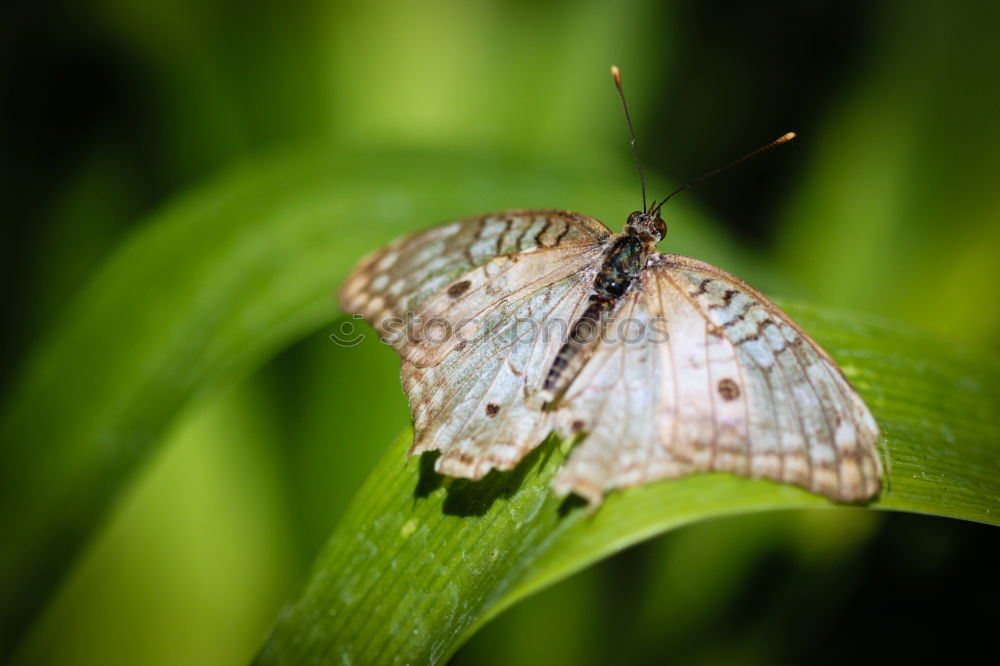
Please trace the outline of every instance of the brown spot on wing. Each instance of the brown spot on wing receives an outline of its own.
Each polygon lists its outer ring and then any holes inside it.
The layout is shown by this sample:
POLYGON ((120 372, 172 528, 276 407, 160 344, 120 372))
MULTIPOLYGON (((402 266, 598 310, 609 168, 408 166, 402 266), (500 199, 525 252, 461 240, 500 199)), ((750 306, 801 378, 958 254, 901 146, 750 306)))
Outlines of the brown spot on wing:
POLYGON ((493 403, 488 403, 486 406, 485 412, 487 416, 492 417, 496 416, 500 410, 500 405, 493 403))
POLYGON ((472 283, 468 280, 464 280, 453 284, 449 287, 447 292, 449 297, 454 298, 459 298, 468 290, 472 283))
POLYGON ((718 393, 725 401, 731 401, 737 399, 740 395, 740 390, 738 385, 732 378, 725 378, 720 380, 717 386, 718 393))

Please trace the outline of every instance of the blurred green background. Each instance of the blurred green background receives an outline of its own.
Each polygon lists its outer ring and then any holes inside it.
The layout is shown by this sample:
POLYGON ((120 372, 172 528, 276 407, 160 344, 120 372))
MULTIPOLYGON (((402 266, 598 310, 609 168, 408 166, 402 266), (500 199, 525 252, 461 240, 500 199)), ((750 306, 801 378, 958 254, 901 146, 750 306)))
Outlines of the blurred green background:
MULTIPOLYGON (((621 66, 653 197, 791 129, 800 140, 704 184, 677 204, 704 228, 672 227, 663 249, 682 248, 740 274, 773 295, 880 315, 929 330, 944 344, 998 352, 1000 249, 1000 4, 985 2, 802 2, 727 3, 715 1, 537 2, 278 2, 105 0, 6 4, 0 11, 0 110, 4 212, 2 266, 7 305, 0 360, 8 396, 33 349, 51 331, 90 275, 149 217, 172 201, 248 164, 266 164, 302 147, 365 163, 385 180, 385 192, 415 176, 370 157, 398 149, 437 155, 424 174, 448 173, 450 154, 495 155, 527 173, 591 174, 598 202, 603 174, 614 173, 614 193, 635 179, 621 112, 607 71, 611 63, 621 66)), ((328 343, 338 314, 331 296, 327 327, 284 349, 241 382, 191 399, 166 440, 132 479, 20 646, 19 661, 44 664, 239 664, 250 660, 350 498, 388 443, 409 423, 394 354, 373 342, 347 350, 328 343)), ((484 629, 456 656, 457 663, 740 663, 945 658, 956 642, 995 653, 996 538, 990 528, 929 518, 845 510, 741 518, 690 527, 627 551, 517 606, 484 629)), ((490 182, 481 206, 440 212, 455 217, 500 208, 547 206, 580 209, 619 229, 630 209, 557 198, 512 199, 504 182, 490 182)), ((52 420, 87 405, 53 404, 52 420)), ((438 223, 442 218, 406 220, 406 229, 438 223)))

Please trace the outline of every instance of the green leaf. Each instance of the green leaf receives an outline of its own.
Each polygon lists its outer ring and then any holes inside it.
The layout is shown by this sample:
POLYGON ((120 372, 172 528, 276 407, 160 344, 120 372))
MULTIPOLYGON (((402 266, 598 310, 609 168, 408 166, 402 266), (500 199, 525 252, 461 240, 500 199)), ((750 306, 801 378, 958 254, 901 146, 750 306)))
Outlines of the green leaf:
MULTIPOLYGON (((429 151, 333 151, 321 147, 265 157, 227 173, 156 214, 116 250, 37 343, 0 416, 0 658, 9 652, 120 492, 183 410, 247 375, 280 350, 338 315, 331 293, 358 257, 396 235, 467 214, 516 207, 566 207, 593 214, 615 227, 634 206, 635 190, 627 163, 595 157, 593 164, 528 165, 516 158, 429 151)), ((547 490, 547 479, 564 453, 552 442, 515 473, 475 485, 455 483, 434 490, 435 478, 427 476, 418 499, 416 461, 404 467, 400 450, 387 455, 338 531, 319 571, 347 557, 357 575, 380 582, 369 605, 349 596, 362 581, 344 577, 340 611, 356 617, 356 626, 335 630, 322 621, 302 620, 295 605, 278 628, 266 656, 290 655, 288 640, 320 649, 357 649, 362 640, 400 654, 446 656, 473 627, 532 589, 655 531, 716 512, 822 502, 792 488, 708 477, 622 494, 590 520, 573 511, 560 515, 547 490), (441 602, 416 620, 380 625, 394 601, 403 593, 390 585, 395 567, 429 566, 426 579, 414 571, 399 579, 419 591, 416 607, 441 602), (449 577, 450 549, 465 554, 477 580, 449 577), (394 559, 406 556, 408 543, 420 557, 441 556, 437 561, 394 559), (685 504, 705 507, 704 514, 676 513, 685 504), (577 550, 570 561, 559 555, 565 542, 577 550), (520 483, 520 490, 501 493, 497 485, 520 483), (449 533, 432 540, 434 524, 449 533), (385 495, 375 489, 380 483, 396 488, 385 495), (660 514, 642 511, 642 498, 660 514)), ((906 508, 988 520, 995 498, 996 364, 962 357, 936 343, 849 319, 840 320, 822 315, 803 322, 836 349, 866 350, 852 362, 846 350, 841 357, 884 419, 900 418, 897 430, 885 428, 896 451, 894 490, 884 498, 888 507, 902 488, 906 508), (866 386, 864 378, 894 358, 899 365, 866 386)), ((680 203, 672 212, 670 249, 711 261, 757 283, 781 283, 711 231, 711 225, 680 203)), ((337 613, 337 606, 317 591, 307 612, 337 613)))
MULTIPOLYGON (((436 663, 445 660, 479 627, 511 604, 629 545, 692 521, 770 510, 838 505, 792 486, 717 474, 700 475, 613 494, 593 516, 575 502, 557 500, 548 487, 566 452, 566 445, 550 439, 510 473, 492 473, 480 482, 446 479, 433 474, 430 457, 406 461, 409 434, 392 445, 355 499, 330 540, 300 596, 284 611, 257 662, 261 664, 326 663, 436 663)), ((883 430, 889 480, 872 508, 918 512, 1000 524, 1000 366, 995 360, 967 355, 924 335, 881 322, 798 305, 787 310, 830 351, 872 408, 883 430)))
MULTIPOLYGON (((612 224, 634 205, 635 189, 627 165, 595 156, 593 164, 531 165, 490 152, 484 155, 423 150, 336 150, 320 146, 261 158, 229 172, 181 198, 146 222, 112 254, 37 344, 0 415, 0 631, 0 660, 43 604, 132 473, 154 452, 164 433, 182 410, 241 378, 282 349, 339 315, 332 292, 358 258, 400 233, 478 212, 528 206, 577 208, 599 216, 610 212, 612 224)), ((704 246, 734 264, 736 255, 717 239, 704 246)), ((706 238, 704 222, 692 220, 689 238, 706 238)))

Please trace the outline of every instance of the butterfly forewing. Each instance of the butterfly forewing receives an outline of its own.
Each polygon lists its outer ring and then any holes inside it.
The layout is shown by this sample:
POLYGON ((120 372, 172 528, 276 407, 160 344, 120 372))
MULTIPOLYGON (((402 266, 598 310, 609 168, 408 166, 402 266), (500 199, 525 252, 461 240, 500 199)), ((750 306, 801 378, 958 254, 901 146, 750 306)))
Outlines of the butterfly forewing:
POLYGON ((404 359, 420 366, 434 366, 460 346, 476 344, 498 328, 507 335, 505 326, 519 319, 528 327, 543 310, 538 306, 527 312, 521 309, 522 302, 537 294, 545 298, 552 286, 571 276, 574 283, 579 280, 581 271, 587 271, 591 281, 603 252, 603 242, 591 240, 563 241, 559 246, 539 247, 518 254, 499 256, 464 274, 426 300, 418 311, 413 328, 413 335, 397 349, 404 359))
POLYGON ((567 211, 551 210, 516 210, 467 218, 404 237, 371 254, 360 262, 345 282, 339 293, 340 305, 345 311, 363 315, 389 341, 399 340, 396 320, 419 311, 424 302, 442 289, 461 282, 461 276, 496 257, 576 242, 597 243, 611 234, 606 227, 592 218, 567 211))

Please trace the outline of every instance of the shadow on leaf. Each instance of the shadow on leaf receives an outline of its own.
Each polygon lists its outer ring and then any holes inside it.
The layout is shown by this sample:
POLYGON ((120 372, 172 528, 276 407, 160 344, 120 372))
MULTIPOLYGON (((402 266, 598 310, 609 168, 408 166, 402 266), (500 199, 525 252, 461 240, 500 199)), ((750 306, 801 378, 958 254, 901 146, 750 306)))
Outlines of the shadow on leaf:
POLYGON ((424 499, 439 488, 444 487, 447 494, 442 506, 443 512, 447 515, 466 517, 486 515, 498 498, 509 499, 519 490, 530 472, 535 468, 539 474, 544 474, 551 466, 561 462, 561 456, 554 456, 559 459, 553 462, 553 454, 558 451, 558 438, 551 436, 522 459, 515 468, 506 471, 492 470, 481 480, 449 478, 436 472, 433 467, 441 452, 426 452, 420 459, 418 480, 414 492, 415 499, 424 499))

